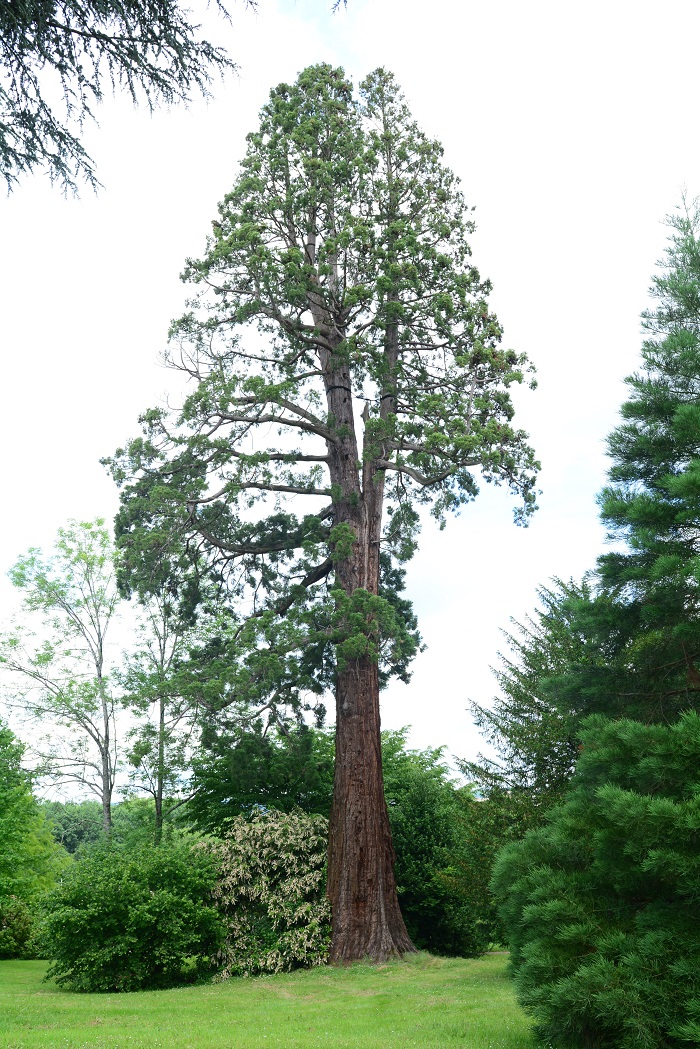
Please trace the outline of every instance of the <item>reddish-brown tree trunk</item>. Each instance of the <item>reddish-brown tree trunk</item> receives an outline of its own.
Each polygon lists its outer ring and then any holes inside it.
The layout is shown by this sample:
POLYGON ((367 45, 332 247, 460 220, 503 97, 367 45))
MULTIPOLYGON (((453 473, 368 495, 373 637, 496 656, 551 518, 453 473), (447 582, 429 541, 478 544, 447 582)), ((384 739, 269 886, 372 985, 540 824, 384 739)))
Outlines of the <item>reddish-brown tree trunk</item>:
MULTIPOLYGON (((414 951, 399 909, 394 872, 395 856, 384 793, 381 757, 378 668, 376 660, 366 657, 339 667, 336 684, 336 746, 334 792, 329 831, 328 891, 332 912, 332 939, 329 960, 339 963, 365 959, 380 961, 414 951)), ((351 372, 347 354, 341 350, 343 317, 331 318, 314 295, 309 296, 309 308, 330 349, 320 351, 328 408, 328 420, 336 435, 327 443, 330 478, 334 488, 333 525, 348 524, 356 537, 350 554, 338 559, 335 572, 336 581, 349 596, 359 589, 377 595, 379 582, 379 552, 384 484, 384 471, 376 471, 366 448, 359 451, 353 404, 351 372)), ((397 357, 396 331, 388 334, 387 377, 393 392, 393 371, 397 357)), ((309 262, 315 264, 315 236, 310 234, 306 249, 309 262)), ((382 414, 384 418, 393 409, 393 393, 382 399, 382 414)))
MULTIPOLYGON (((376 659, 364 656, 339 667, 336 684, 336 750, 334 791, 329 840, 328 890, 332 911, 331 962, 346 962, 368 958, 376 962, 414 950, 403 921, 398 902, 394 872, 395 857, 384 793, 381 757, 378 666, 376 659)), ((384 477, 373 472, 371 462, 365 461, 359 473, 349 374, 338 370, 329 384, 329 401, 333 419, 344 436, 343 442, 329 449, 331 477, 342 495, 334 505, 334 522, 349 524, 356 537, 350 555, 339 560, 336 566, 336 582, 351 596, 358 588, 377 595, 379 582, 379 547, 384 477)), ((373 623, 367 622, 368 633, 373 634, 373 623)))
POLYGON ((332 938, 330 961, 345 962, 367 958, 378 962, 413 950, 398 904, 394 874, 394 853, 383 787, 377 664, 368 660, 359 660, 350 664, 339 674, 337 688, 336 753, 334 795, 330 826, 328 891, 332 908, 332 938))

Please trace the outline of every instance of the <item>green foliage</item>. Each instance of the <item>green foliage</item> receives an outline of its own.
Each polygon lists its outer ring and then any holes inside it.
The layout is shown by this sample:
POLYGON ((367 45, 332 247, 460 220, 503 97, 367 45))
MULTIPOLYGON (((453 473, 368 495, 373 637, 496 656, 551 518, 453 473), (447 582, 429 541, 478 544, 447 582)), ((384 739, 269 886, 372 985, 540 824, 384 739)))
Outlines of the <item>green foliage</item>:
POLYGON ((468 932, 470 949, 462 953, 476 955, 496 944, 501 945, 506 942, 506 935, 490 885, 496 859, 504 846, 519 839, 541 819, 526 794, 492 790, 487 797, 476 797, 465 791, 460 792, 458 810, 455 814, 454 840, 447 853, 447 865, 440 878, 450 887, 453 898, 460 901, 460 911, 463 925, 468 932))
POLYGON ((504 850, 496 865, 493 884, 511 947, 512 966, 521 1003, 535 1017, 540 1035, 547 1044, 560 1049, 669 1049, 697 1043, 700 1030, 700 771, 700 715, 690 711, 672 726, 590 718, 582 733, 583 747, 571 791, 564 803, 549 814, 546 824, 504 850))
POLYGON ((23 174, 42 167, 66 189, 74 189, 81 178, 93 186, 97 184, 91 159, 80 142, 79 132, 85 119, 91 117, 93 106, 103 99, 105 73, 108 87, 123 87, 135 102, 141 93, 149 106, 188 99, 193 89, 207 92, 212 70, 223 70, 233 65, 222 50, 197 39, 197 29, 177 0, 48 0, 20 0, 0 6, 0 173, 10 189, 23 174))
POLYGON ((60 886, 48 897, 42 922, 41 947, 52 961, 47 974, 60 985, 77 991, 106 992, 163 988, 193 981, 211 970, 211 957, 221 944, 223 928, 211 900, 216 868, 212 858, 201 849, 188 844, 172 844, 132 851, 112 845, 97 846, 72 866, 60 886))
POLYGON ((50 826, 32 794, 29 778, 22 768, 21 763, 24 748, 7 726, 0 722, 0 906, 12 899, 30 901, 52 885, 65 863, 65 853, 53 843, 50 826))
POLYGON ((60 844, 72 855, 85 848, 96 844, 103 840, 104 830, 102 815, 102 808, 99 802, 91 800, 73 802, 47 801, 42 802, 42 808, 50 822, 55 840, 60 844))
POLYGON ((512 620, 513 630, 505 634, 509 650, 507 654, 499 654, 500 666, 494 672, 501 692, 490 708, 471 703, 475 722, 496 755, 487 759, 481 754, 476 762, 459 762, 460 769, 484 797, 498 799, 498 806, 510 809, 512 818, 518 810, 525 827, 539 819, 546 810, 559 801, 568 786, 579 750, 578 732, 581 721, 586 715, 580 704, 561 702, 561 684, 572 671, 579 672, 584 666, 592 670, 604 661, 599 649, 581 630, 579 623, 592 604, 591 586, 586 580, 580 584, 555 579, 552 586, 538 589, 539 607, 521 623, 512 620))
POLYGON ((187 806, 187 814, 200 829, 221 834, 235 816, 250 816, 260 809, 273 809, 288 813, 295 809, 329 817, 333 788, 334 741, 332 734, 311 729, 303 725, 283 732, 265 732, 259 722, 248 730, 205 736, 207 747, 194 759, 192 781, 193 795, 187 806))
POLYGON ((40 803, 40 807, 48 821, 55 841, 65 849, 67 853, 73 855, 81 848, 96 844, 102 840, 104 832, 101 806, 97 801, 87 800, 78 802, 45 801, 40 803))
POLYGON ((0 959, 34 957, 34 939, 36 926, 35 915, 25 901, 14 896, 0 898, 0 959))
POLYGON ((32 794, 30 781, 21 764, 24 747, 0 720, 0 958, 32 956, 36 902, 43 892, 53 886, 67 863, 66 853, 52 840, 51 825, 32 794))
MULTIPOLYGON (((93 846, 105 841, 101 804, 95 801, 87 800, 78 802, 41 802, 40 807, 50 825, 54 840, 70 854, 83 854, 93 846)), ((143 798, 129 798, 114 805, 112 809, 112 823, 111 840, 116 844, 131 848, 144 847, 154 841, 156 818, 154 800, 143 798)), ((174 823, 168 823, 165 836, 168 841, 178 833, 174 823)))
POLYGON ((382 754, 385 794, 396 856, 395 873, 400 907, 411 939, 418 948, 445 955, 476 955, 486 949, 494 936, 482 934, 481 921, 468 891, 452 877, 452 867, 455 855, 462 846, 464 830, 462 814, 469 791, 457 788, 442 760, 443 748, 412 750, 406 748, 406 729, 382 734, 382 754))
POLYGON ((326 961, 330 940, 330 906, 325 893, 325 874, 328 822, 323 816, 305 814, 300 811, 282 813, 273 810, 256 815, 249 822, 239 816, 233 820, 223 842, 208 847, 220 865, 219 877, 214 892, 217 905, 226 922, 226 942, 219 954, 220 978, 268 972, 282 972, 301 966, 319 965, 326 961))

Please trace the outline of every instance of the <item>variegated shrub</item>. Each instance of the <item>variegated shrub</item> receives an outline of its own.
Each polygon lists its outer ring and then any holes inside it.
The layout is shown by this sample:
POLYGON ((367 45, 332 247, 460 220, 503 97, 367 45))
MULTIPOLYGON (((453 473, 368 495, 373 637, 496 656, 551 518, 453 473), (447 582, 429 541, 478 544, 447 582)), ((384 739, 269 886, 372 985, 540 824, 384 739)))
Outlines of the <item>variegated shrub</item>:
POLYGON ((326 960, 330 941, 330 909, 325 890, 328 823, 326 817, 300 812, 284 813, 272 810, 249 819, 235 817, 223 842, 208 846, 220 859, 220 876, 214 892, 216 904, 225 921, 227 929, 226 943, 219 953, 220 980, 232 976, 287 971, 297 967, 323 964, 326 960))

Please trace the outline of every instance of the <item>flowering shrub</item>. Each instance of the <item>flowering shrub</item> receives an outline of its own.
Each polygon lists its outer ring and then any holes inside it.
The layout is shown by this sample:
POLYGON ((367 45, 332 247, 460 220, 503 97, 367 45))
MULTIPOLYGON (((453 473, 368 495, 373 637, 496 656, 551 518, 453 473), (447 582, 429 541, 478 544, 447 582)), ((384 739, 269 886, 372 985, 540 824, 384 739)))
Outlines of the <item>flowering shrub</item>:
POLYGON ((330 908, 325 893, 325 874, 328 822, 324 816, 306 814, 298 810, 286 814, 273 810, 256 816, 251 820, 235 817, 223 842, 207 846, 220 861, 220 875, 214 890, 214 899, 227 927, 226 941, 217 958, 221 968, 218 978, 285 971, 297 967, 324 964, 330 941, 330 908))

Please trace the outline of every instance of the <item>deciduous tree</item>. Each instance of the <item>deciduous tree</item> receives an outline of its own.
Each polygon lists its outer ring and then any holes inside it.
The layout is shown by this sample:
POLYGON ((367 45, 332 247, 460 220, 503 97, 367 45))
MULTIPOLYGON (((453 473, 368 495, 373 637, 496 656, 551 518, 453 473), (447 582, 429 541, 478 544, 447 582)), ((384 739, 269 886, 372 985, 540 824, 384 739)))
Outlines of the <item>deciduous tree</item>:
POLYGON ((27 900, 52 885, 65 853, 53 843, 50 826, 32 793, 29 776, 22 766, 22 759, 25 749, 6 724, 0 721, 0 901, 6 902, 11 897, 27 900))
POLYGON ((24 598, 21 614, 12 626, 0 636, 0 671, 5 671, 3 685, 5 699, 48 732, 48 744, 43 756, 51 773, 86 787, 98 796, 102 806, 104 831, 108 834, 111 827, 111 804, 117 767, 117 744, 115 730, 116 702, 108 681, 107 634, 119 600, 115 580, 111 538, 101 519, 91 522, 71 522, 59 531, 53 554, 47 557, 34 548, 17 561, 9 576, 24 598))
POLYGON ((138 793, 146 793, 153 798, 155 809, 154 843, 161 844, 164 823, 185 800, 189 766, 194 747, 199 739, 197 724, 197 697, 191 688, 180 686, 183 678, 189 683, 188 672, 178 673, 187 659, 188 640, 193 643, 186 624, 173 608, 166 595, 156 594, 141 605, 134 646, 117 675, 123 695, 121 700, 136 720, 127 734, 130 789, 138 793))
POLYGON ((201 293, 188 314, 173 326, 170 363, 190 377, 193 387, 179 414, 157 409, 144 415, 145 435, 116 455, 111 468, 124 493, 116 531, 132 579, 158 579, 157 559, 181 549, 218 577, 240 615, 231 693, 283 701, 304 690, 335 689, 336 757, 328 883, 333 913, 332 959, 381 958, 412 949, 396 900, 391 837, 382 786, 379 708, 380 679, 394 672, 404 678, 419 641, 409 604, 398 596, 395 562, 408 559, 415 548, 420 506, 429 506, 440 522, 476 497, 478 474, 513 491, 523 501, 516 518, 524 522, 534 507, 535 460, 524 433, 513 427, 509 387, 523 381, 529 369, 524 357, 501 347, 501 327, 487 304, 490 287, 471 262, 468 238, 474 226, 454 175, 442 162, 442 148, 418 129, 392 76, 382 69, 369 75, 355 94, 343 71, 320 64, 271 92, 233 188, 223 202, 203 259, 188 262, 185 276, 201 293))

